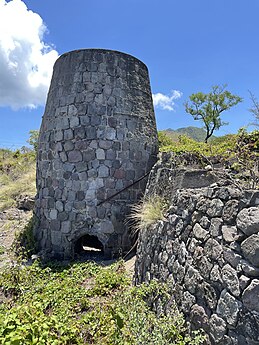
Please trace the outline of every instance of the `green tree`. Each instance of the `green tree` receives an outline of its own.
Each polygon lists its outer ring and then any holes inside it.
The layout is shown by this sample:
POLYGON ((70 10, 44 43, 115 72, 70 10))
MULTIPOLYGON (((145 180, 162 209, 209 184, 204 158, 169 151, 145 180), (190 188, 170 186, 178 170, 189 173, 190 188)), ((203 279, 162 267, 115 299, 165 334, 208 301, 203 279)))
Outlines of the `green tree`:
POLYGON ((186 112, 193 116, 194 120, 201 120, 204 124, 206 132, 205 144, 212 135, 215 130, 217 130, 222 126, 228 123, 223 122, 221 118, 221 113, 229 109, 237 104, 242 101, 242 98, 233 94, 226 90, 226 85, 221 86, 217 85, 212 87, 212 91, 206 94, 201 92, 196 93, 189 96, 190 101, 185 103, 185 108, 186 112))
POLYGON ((39 131, 40 130, 30 130, 29 132, 30 136, 28 140, 27 141, 32 147, 33 145, 34 150, 37 152, 38 147, 39 131))

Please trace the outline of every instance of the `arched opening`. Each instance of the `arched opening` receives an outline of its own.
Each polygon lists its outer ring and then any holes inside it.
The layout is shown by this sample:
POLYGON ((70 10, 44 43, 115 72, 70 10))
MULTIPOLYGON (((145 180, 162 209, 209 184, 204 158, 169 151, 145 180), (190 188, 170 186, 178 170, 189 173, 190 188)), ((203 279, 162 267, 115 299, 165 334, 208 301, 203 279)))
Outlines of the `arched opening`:
POLYGON ((101 243, 97 237, 92 235, 87 234, 82 236, 75 242, 74 253, 80 255, 85 255, 93 257, 98 256, 103 256, 104 250, 102 243, 101 243))

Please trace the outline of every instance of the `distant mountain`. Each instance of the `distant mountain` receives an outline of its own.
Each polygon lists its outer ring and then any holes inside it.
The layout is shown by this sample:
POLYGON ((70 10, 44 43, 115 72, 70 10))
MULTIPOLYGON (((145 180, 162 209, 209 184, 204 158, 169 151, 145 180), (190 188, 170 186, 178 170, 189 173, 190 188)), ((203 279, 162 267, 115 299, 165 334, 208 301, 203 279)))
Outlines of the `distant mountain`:
MULTIPOLYGON (((170 128, 163 131, 171 137, 176 140, 179 136, 180 135, 185 135, 197 141, 201 141, 200 142, 204 141, 206 136, 206 132, 205 129, 191 126, 182 128, 175 129, 175 130, 170 128)), ((211 139, 215 138, 215 136, 212 136, 211 139)))

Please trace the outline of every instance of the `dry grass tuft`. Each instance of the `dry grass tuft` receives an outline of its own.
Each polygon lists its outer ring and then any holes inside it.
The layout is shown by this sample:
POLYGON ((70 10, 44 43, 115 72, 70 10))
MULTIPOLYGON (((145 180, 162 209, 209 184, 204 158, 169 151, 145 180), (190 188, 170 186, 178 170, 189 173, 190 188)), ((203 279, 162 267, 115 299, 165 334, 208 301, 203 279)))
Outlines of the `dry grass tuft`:
POLYGON ((164 214, 166 208, 166 204, 165 199, 157 195, 156 195, 146 198, 140 203, 136 205, 133 205, 131 209, 132 209, 131 213, 130 218, 133 222, 136 229, 136 231, 144 229, 160 220, 164 220, 165 219, 164 214))

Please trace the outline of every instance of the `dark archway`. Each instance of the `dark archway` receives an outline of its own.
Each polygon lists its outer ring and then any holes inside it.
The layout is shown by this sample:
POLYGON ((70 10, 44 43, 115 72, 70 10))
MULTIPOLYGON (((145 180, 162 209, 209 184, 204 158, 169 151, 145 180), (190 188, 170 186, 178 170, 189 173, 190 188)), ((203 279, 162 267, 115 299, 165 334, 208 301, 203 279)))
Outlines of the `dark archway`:
POLYGON ((95 236, 87 234, 82 236, 75 242, 74 250, 75 254, 83 255, 96 256, 103 255, 104 251, 103 245, 96 236, 95 236))

